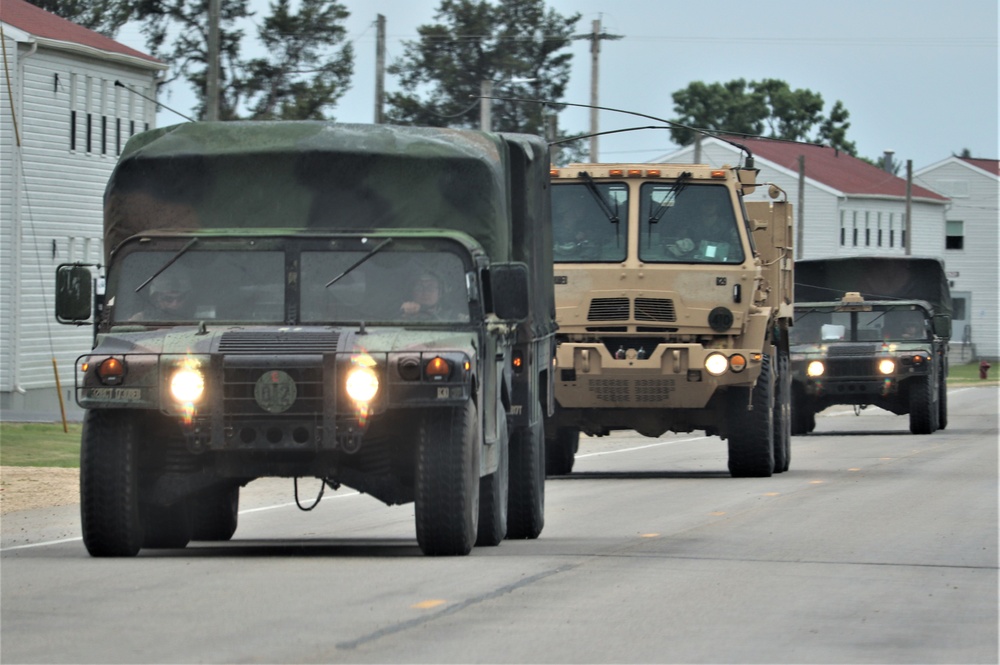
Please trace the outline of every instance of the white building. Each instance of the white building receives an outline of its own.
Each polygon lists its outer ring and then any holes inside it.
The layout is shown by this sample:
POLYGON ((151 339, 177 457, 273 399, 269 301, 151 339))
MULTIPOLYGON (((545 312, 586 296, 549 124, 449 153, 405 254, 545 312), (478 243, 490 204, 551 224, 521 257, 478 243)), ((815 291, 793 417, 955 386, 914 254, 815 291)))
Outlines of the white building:
POLYGON ((951 200, 946 209, 946 232, 944 253, 957 314, 966 322, 955 329, 953 344, 967 342, 971 347, 967 356, 988 358, 994 361, 1000 356, 1000 305, 998 293, 1000 256, 1000 218, 997 211, 1000 198, 1000 160, 962 158, 953 156, 915 172, 914 182, 947 196, 951 200))
POLYGON ((127 137, 152 126, 155 121, 155 99, 156 77, 168 65, 21 0, 1 0, 0 17, 6 81, 0 88, 0 416, 9 419, 59 414, 54 364, 58 366, 67 412, 78 413, 72 394, 74 360, 92 346, 92 328, 75 329, 54 322, 54 274, 61 262, 102 262, 102 203, 105 184, 127 137))
MULTIPOLYGON (((869 255, 907 256, 906 224, 906 180, 832 148, 806 144, 743 138, 732 139, 750 150, 760 171, 758 182, 775 184, 785 191, 796 209, 796 259, 869 255)), ((956 312, 953 322, 952 360, 962 361, 961 344, 967 325, 979 356, 997 358, 998 278, 997 161, 951 159, 915 173, 911 194, 912 233, 909 255, 942 258, 951 277, 956 312), (949 199, 958 188, 968 192, 961 198, 949 199), (962 250, 945 249, 960 242, 962 250)), ((700 162, 715 166, 736 165, 741 158, 739 148, 715 137, 702 139, 700 162)), ((659 158, 655 162, 688 163, 695 161, 693 145, 659 158)), ((767 187, 760 187, 748 200, 767 200, 767 187)), ((971 350, 967 350, 965 360, 972 360, 971 350)))

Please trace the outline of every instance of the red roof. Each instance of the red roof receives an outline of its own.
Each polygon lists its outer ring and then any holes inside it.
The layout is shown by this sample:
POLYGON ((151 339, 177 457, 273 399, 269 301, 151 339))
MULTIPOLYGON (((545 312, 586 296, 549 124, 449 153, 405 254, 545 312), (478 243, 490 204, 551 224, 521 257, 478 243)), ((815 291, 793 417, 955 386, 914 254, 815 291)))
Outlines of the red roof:
POLYGON ((17 28, 36 37, 81 45, 106 52, 129 56, 155 63, 162 63, 158 59, 117 42, 106 36, 83 27, 22 0, 0 0, 0 21, 17 28))
MULTIPOLYGON (((784 167, 797 173, 799 168, 798 160, 800 155, 805 157, 805 177, 847 194, 906 198, 906 180, 841 151, 818 145, 741 137, 732 137, 732 141, 746 146, 755 156, 784 167)), ((948 201, 946 197, 914 184, 911 191, 913 197, 943 201, 948 201)))
POLYGON ((961 157, 962 160, 976 167, 995 175, 1000 176, 1000 160, 970 158, 961 157))

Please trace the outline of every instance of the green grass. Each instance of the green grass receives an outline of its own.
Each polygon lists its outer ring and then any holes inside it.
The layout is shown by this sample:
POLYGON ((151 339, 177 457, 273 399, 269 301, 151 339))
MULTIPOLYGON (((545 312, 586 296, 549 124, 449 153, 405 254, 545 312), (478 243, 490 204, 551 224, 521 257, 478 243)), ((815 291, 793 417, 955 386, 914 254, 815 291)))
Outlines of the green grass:
MULTIPOLYGON (((953 364, 949 364, 948 382, 977 382, 988 383, 979 379, 979 363, 975 362, 962 365, 953 364)), ((1000 376, 1000 372, 998 372, 999 367, 993 367, 988 371, 989 381, 994 383, 1000 376)))
POLYGON ((78 423, 68 425, 69 432, 64 432, 62 424, 19 423, 1 422, 0 427, 0 465, 11 466, 78 468, 82 425, 78 423))

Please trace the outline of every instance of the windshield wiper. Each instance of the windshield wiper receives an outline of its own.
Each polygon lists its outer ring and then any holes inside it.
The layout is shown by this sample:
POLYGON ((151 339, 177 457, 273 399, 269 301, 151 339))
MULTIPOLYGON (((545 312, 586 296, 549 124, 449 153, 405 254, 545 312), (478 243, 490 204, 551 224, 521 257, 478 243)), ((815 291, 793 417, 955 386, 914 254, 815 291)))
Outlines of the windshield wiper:
POLYGON ((148 278, 135 289, 135 293, 139 292, 174 263, 192 247, 198 242, 198 238, 194 237, 189 240, 178 252, 148 278))
POLYGON ((578 175, 583 179, 588 190, 598 203, 610 223, 619 224, 620 222, 617 211, 617 203, 614 210, 597 187, 595 182, 588 172, 582 170, 578 175))
POLYGON ((392 242, 393 238, 387 238, 374 247, 366 254, 327 283, 324 288, 328 288, 362 264, 367 261, 380 251, 383 247, 392 242))
POLYGON ((692 177, 692 173, 684 171, 680 174, 676 180, 668 189, 665 196, 661 200, 656 210, 651 212, 648 222, 650 225, 658 223, 666 213, 670 206, 667 205, 668 200, 674 202, 683 189, 687 186, 687 181, 692 177))

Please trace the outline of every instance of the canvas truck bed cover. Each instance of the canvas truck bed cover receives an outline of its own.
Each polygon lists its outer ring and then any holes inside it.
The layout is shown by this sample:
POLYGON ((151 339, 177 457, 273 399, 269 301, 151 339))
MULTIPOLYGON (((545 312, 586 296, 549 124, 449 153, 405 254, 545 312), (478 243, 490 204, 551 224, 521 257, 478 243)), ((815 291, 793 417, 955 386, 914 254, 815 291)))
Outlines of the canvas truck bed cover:
POLYGON ((942 260, 935 258, 901 257, 846 257, 844 258, 806 259, 795 261, 795 302, 828 302, 840 300, 846 292, 857 291, 867 300, 921 300, 929 302, 938 313, 952 315, 950 290, 942 260))
POLYGON ((469 130, 333 123, 324 121, 286 121, 278 122, 195 122, 139 133, 129 141, 109 181, 105 194, 105 258, 126 238, 145 231, 220 229, 269 229, 347 231, 394 228, 428 228, 464 231, 477 240, 494 261, 511 260, 510 196, 505 174, 509 158, 508 144, 498 135, 469 130))
POLYGON ((540 138, 532 135, 501 133, 510 153, 512 232, 512 260, 526 263, 529 269, 531 312, 528 322, 533 336, 544 336, 555 331, 555 306, 552 250, 553 246, 550 216, 550 159, 548 144, 540 138))

